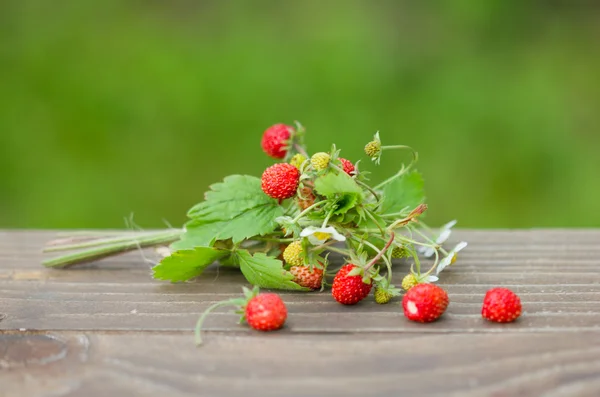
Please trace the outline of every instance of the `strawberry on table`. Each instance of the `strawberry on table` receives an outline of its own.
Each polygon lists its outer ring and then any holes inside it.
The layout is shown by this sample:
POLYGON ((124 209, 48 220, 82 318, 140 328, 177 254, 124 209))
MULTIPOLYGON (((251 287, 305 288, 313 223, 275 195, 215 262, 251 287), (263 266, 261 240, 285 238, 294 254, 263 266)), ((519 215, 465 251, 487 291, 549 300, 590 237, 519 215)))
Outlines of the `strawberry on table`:
POLYGON ((323 273, 323 269, 318 268, 314 265, 311 270, 310 266, 303 265, 301 266, 293 266, 290 268, 290 272, 294 277, 293 281, 302 286, 315 290, 320 289, 322 285, 323 273))
POLYGON ((405 316, 410 320, 418 322, 427 323, 437 320, 445 311, 449 303, 448 295, 444 289, 434 284, 429 284, 425 283, 414 286, 408 290, 403 299, 402 304, 405 316))
POLYGON ((363 280, 363 276, 360 275, 348 276, 348 273, 358 267, 354 264, 348 263, 340 269, 334 278, 332 289, 332 295, 336 301, 345 305, 354 305, 367 297, 371 290, 372 286, 372 279, 367 284, 363 280))
POLYGON ((262 331, 272 331, 282 328, 287 318, 287 310, 284 303, 278 294, 272 293, 261 293, 250 299, 246 305, 245 310, 245 317, 246 321, 251 328, 262 331))
POLYGON ((245 297, 218 302, 208 308, 199 319, 195 329, 196 345, 200 345, 202 341, 200 333, 202 325, 205 319, 210 312, 219 307, 228 306, 235 306, 237 309, 236 313, 242 314, 242 320, 245 320, 250 327, 256 330, 263 331, 272 331, 277 330, 283 327, 287 318, 287 309, 285 304, 279 295, 274 293, 260 293, 258 287, 254 287, 253 291, 243 287, 245 297))
POLYGON ((509 289, 498 287, 488 290, 484 298, 482 309, 482 317, 492 322, 505 323, 514 321, 521 315, 522 309, 522 305, 519 297, 509 289))

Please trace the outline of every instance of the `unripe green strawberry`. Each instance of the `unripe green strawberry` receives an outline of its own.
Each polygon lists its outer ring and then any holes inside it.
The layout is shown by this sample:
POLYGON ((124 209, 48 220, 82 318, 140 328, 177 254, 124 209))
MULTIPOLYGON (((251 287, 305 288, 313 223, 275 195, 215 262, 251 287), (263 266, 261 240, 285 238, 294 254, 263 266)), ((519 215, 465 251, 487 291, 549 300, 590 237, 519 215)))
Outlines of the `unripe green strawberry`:
POLYGON ((320 289, 322 284, 323 274, 323 269, 318 268, 314 266, 311 270, 309 266, 293 266, 290 268, 290 272, 294 277, 293 281, 299 285, 314 290, 320 289))
POLYGON ((414 274, 410 273, 403 278, 402 283, 402 288, 407 291, 409 290, 415 286, 419 283, 417 279, 414 274))
POLYGON ((374 291, 374 298, 377 304, 386 304, 390 302, 394 295, 388 291, 382 288, 376 287, 374 291))
POLYGON ((374 293, 374 298, 376 303, 381 304, 386 304, 390 302, 393 297, 399 296, 401 291, 389 282, 387 278, 376 277, 376 283, 374 293))
POLYGON ((306 157, 303 155, 299 153, 297 153, 291 158, 290 163, 292 165, 299 169, 306 160, 306 157))
POLYGON ((379 156, 381 152, 381 142, 378 140, 373 140, 366 145, 364 149, 366 154, 371 158, 375 158, 379 156))
POLYGON ((302 243, 299 239, 289 244, 286 248, 283 253, 283 257, 285 262, 293 266, 302 266, 304 261, 302 255, 303 252, 302 243))
POLYGON ((311 157, 311 164, 313 168, 317 171, 325 170, 328 166, 331 158, 329 154, 324 152, 320 152, 315 154, 311 157))
POLYGON ((398 259, 410 256, 408 251, 405 247, 401 247, 395 246, 392 251, 392 258, 398 259))
POLYGON ((273 198, 282 200, 293 197, 296 193, 299 182, 300 174, 299 170, 291 164, 283 163, 278 163, 265 170, 262 176, 261 186, 263 191, 268 195, 273 198))

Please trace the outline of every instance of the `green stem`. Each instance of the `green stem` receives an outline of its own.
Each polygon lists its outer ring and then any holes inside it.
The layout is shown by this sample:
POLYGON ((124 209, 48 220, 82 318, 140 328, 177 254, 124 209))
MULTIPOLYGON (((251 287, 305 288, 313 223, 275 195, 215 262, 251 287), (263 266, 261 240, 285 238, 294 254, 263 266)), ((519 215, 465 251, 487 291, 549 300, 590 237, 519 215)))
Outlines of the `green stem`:
POLYGON ((295 217, 292 221, 292 223, 296 223, 305 215, 313 209, 327 202, 328 201, 322 201, 315 203, 308 207, 295 217))
POLYGON ((404 208, 403 211, 397 212, 396 213, 380 215, 381 217, 388 218, 395 218, 400 216, 402 217, 406 217, 410 212, 407 210, 411 207, 409 207, 408 206, 404 208))
POLYGON ((415 227, 414 231, 422 237, 429 241, 432 244, 426 244, 418 243, 419 245, 428 246, 434 248, 437 252, 438 248, 443 254, 448 255, 448 252, 439 244, 438 244, 433 240, 429 237, 424 234, 417 229, 415 227))
POLYGON ((376 191, 368 185, 362 181, 358 179, 355 179, 356 182, 361 186, 367 189, 374 197, 377 203, 378 202, 380 201, 380 198, 376 191))
POLYGON ((394 146, 382 146, 381 150, 402 149, 408 149, 412 151, 413 157, 411 163, 407 166, 402 165, 401 169, 397 173, 391 177, 385 180, 374 188, 376 190, 380 190, 384 186, 408 172, 414 165, 418 160, 418 155, 416 151, 409 146, 401 145, 396 145, 394 146))
POLYGON ((318 246, 316 246, 310 249, 310 251, 318 251, 326 248, 338 242, 337 240, 331 240, 327 242, 318 246))
POLYGON ((363 208, 366 213, 377 226, 379 229, 383 237, 384 234, 385 236, 385 232, 383 228, 376 219, 369 209, 363 208))
POLYGON ((130 230, 124 231, 116 231, 112 230, 100 231, 76 230, 77 231, 62 232, 56 233, 57 236, 66 238, 71 237, 87 238, 100 237, 113 237, 127 235, 132 235, 140 232, 130 230))
MULTIPOLYGON (((388 284, 391 285, 392 283, 392 266, 390 258, 385 254, 384 254, 383 258, 386 265, 388 271, 387 278, 388 284)), ((391 257, 391 252, 389 254, 391 257)))
POLYGON ((413 258, 415 262, 415 266, 417 271, 417 275, 421 276, 420 269, 420 262, 417 255, 415 250, 411 249, 408 249, 409 252, 413 258))
POLYGON ((299 153, 303 155, 305 158, 310 159, 310 157, 304 148, 296 142, 294 142, 293 145, 294 149, 299 153))
POLYGON ((350 252, 348 250, 342 249, 335 247, 331 246, 327 246, 326 249, 330 251, 338 253, 346 256, 350 256, 350 252))
POLYGON ((333 214, 334 210, 332 209, 327 215, 324 220, 321 227, 323 228, 327 227, 327 224, 330 218, 333 214))
POLYGON ((438 266, 439 260, 439 254, 437 250, 435 252, 435 259, 434 263, 430 269, 423 275, 427 276, 430 275, 433 270, 438 266))
POLYGON ((131 241, 133 237, 134 238, 139 238, 145 236, 153 236, 157 233, 147 232, 149 233, 139 233, 133 236, 120 237, 100 238, 77 243, 70 244, 52 245, 47 246, 43 251, 45 253, 51 252, 68 251, 70 250, 86 248, 118 243, 131 241))
POLYGON ((381 251, 365 266, 365 270, 367 270, 375 264, 382 257, 383 253, 387 251, 393 242, 395 238, 395 234, 394 231, 390 231, 390 238, 389 240, 381 251))
MULTIPOLYGON (((391 283, 392 271, 392 267, 391 263, 388 258, 385 254, 385 250, 381 258, 383 258, 387 268, 388 273, 387 276, 388 281, 391 283)), ((381 251, 373 244, 365 240, 364 243, 369 246, 377 252, 380 253, 381 251)), ((382 239, 386 241, 388 240, 384 239, 382 239)))
POLYGON ((201 315, 196 324, 195 331, 195 340, 196 346, 200 346, 202 344, 201 333, 201 328, 204 321, 208 314, 215 309, 219 307, 228 306, 234 305, 229 300, 224 302, 219 302, 212 305, 201 315))
POLYGON ((171 231, 157 233, 143 238, 133 237, 126 241, 111 244, 57 257, 46 260, 41 263, 46 267, 57 268, 62 268, 104 258, 118 253, 122 253, 140 248, 158 245, 177 241, 183 232, 182 230, 171 231))
POLYGON ((267 242, 277 242, 281 243, 292 242, 294 241, 294 238, 277 238, 263 237, 257 236, 259 237, 253 237, 252 240, 262 241, 267 242))

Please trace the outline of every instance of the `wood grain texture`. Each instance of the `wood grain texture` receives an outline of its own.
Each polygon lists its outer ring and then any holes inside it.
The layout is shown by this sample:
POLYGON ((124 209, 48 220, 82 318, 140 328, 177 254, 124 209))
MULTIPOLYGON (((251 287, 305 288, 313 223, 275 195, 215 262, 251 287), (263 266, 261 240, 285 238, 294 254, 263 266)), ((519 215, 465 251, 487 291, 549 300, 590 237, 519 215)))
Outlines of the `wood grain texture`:
MULTIPOLYGON (((157 260, 151 250, 130 253, 68 270, 43 269, 40 264, 43 243, 56 237, 54 232, 0 231, 0 396, 114 395, 135 396, 248 395, 336 395, 535 396, 600 396, 600 230, 572 230, 490 231, 459 230, 449 244, 462 240, 470 242, 457 263, 444 273, 439 283, 449 292, 451 303, 444 317, 427 326, 406 321, 396 300, 390 305, 376 305, 371 298, 352 308, 335 303, 328 292, 282 294, 290 313, 286 327, 277 333, 259 334, 237 324, 236 317, 226 310, 218 311, 205 322, 205 347, 194 349, 191 331, 199 315, 209 304, 238 295, 245 281, 237 270, 210 268, 203 276, 191 283, 173 284, 151 280, 149 260, 157 260), (519 322, 501 325, 484 322, 479 315, 484 291, 494 286, 508 286, 521 296, 525 312, 519 322)), ((408 263, 395 263, 396 284, 408 269, 408 263)))
POLYGON ((188 396, 406 396, 472 397, 487 396, 600 396, 600 339, 584 332, 576 338, 566 338, 558 334, 436 334, 403 336, 386 334, 372 334, 369 343, 353 335, 253 334, 240 336, 233 333, 211 335, 201 349, 190 348, 190 335, 143 333, 63 332, 46 335, 0 335, 0 349, 9 347, 0 376, 3 397, 40 396, 147 396, 151 395, 188 396), (35 351, 35 357, 22 357, 35 351))

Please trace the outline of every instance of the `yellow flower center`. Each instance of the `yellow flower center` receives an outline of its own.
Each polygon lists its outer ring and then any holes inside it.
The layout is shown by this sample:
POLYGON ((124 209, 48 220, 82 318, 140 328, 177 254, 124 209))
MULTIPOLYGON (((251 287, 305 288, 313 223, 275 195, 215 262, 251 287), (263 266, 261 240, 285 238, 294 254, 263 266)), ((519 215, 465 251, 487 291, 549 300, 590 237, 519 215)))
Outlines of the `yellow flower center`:
POLYGON ((331 239, 331 235, 330 233, 322 232, 315 232, 313 235, 319 240, 324 241, 329 239, 330 237, 331 239))
POLYGON ((457 254, 455 253, 452 258, 450 264, 454 264, 456 262, 457 258, 457 254))

